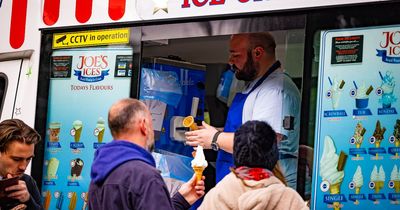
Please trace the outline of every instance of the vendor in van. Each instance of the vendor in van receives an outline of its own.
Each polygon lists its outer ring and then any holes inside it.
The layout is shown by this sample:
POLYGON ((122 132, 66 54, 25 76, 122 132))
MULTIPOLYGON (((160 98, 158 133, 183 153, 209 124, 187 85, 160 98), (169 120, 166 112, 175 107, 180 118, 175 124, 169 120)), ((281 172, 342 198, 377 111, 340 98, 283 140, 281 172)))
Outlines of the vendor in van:
POLYGON ((277 135, 278 146, 279 150, 279 158, 278 165, 285 177, 288 186, 296 189, 297 171, 297 163, 300 125, 299 123, 300 111, 300 92, 292 80, 285 72, 280 63, 276 58, 275 53, 276 44, 273 36, 269 33, 249 33, 232 35, 230 41, 230 50, 229 62, 235 71, 235 75, 238 80, 242 80, 248 83, 244 91, 236 93, 229 110, 225 126, 222 131, 203 122, 203 129, 187 132, 185 133, 188 145, 195 147, 200 145, 208 149, 212 149, 218 151, 218 155, 216 165, 216 181, 219 182, 226 175, 230 172, 229 168, 233 166, 233 156, 232 158, 234 133, 236 129, 245 122, 252 120, 264 121, 271 125, 277 135))

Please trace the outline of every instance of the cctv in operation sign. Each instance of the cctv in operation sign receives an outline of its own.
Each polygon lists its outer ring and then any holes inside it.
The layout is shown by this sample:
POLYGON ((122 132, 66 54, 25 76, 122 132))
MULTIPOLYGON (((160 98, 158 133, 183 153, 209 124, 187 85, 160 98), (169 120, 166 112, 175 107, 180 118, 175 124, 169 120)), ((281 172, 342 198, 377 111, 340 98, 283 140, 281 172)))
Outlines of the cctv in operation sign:
POLYGON ((53 35, 53 43, 52 48, 55 49, 69 48, 82 47, 95 46, 110 45, 125 44, 129 43, 129 28, 122 28, 120 29, 103 30, 93 31, 83 31, 75 32, 57 33, 53 35))

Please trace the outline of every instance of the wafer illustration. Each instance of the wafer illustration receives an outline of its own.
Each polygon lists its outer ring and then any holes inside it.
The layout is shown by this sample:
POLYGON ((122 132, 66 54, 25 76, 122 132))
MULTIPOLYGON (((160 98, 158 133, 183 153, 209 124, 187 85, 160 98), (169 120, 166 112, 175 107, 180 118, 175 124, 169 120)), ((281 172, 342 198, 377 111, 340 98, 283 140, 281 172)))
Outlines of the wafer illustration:
POLYGON ((69 210, 75 210, 76 206, 77 199, 77 195, 76 192, 72 192, 72 197, 71 195, 70 203, 68 207, 69 210))

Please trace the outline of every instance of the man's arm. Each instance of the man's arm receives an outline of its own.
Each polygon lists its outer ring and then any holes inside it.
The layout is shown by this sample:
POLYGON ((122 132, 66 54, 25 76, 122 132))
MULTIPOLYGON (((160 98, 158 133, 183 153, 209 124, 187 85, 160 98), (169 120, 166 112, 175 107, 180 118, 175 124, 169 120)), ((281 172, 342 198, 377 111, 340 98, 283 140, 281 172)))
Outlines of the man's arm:
MULTIPOLYGON (((202 124, 203 125, 203 129, 187 132, 185 133, 186 139, 186 143, 187 145, 195 147, 199 145, 203 146, 203 148, 207 149, 211 149, 211 146, 212 140, 214 136, 217 132, 218 130, 214 127, 209 125, 203 121, 202 124)), ((232 132, 224 132, 219 135, 217 139, 217 143, 221 149, 227 152, 232 153, 233 151, 233 145, 234 133, 232 132)))

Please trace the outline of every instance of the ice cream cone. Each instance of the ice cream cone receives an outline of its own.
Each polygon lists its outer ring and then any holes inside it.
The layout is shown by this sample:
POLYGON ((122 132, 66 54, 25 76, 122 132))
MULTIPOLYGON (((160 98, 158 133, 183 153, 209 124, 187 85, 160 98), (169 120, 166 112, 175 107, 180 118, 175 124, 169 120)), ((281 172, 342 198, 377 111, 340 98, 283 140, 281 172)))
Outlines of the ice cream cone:
POLYGON ((359 194, 360 192, 360 187, 356 187, 355 190, 355 194, 359 194))
POLYGON ((202 181, 202 175, 205 168, 206 167, 197 166, 193 166, 193 169, 196 175, 196 182, 200 181, 201 179, 202 181))
POLYGON ((376 181, 375 184, 375 188, 374 186, 375 192, 375 193, 379 193, 382 188, 384 184, 384 182, 382 181, 376 181))
POLYGON ((79 142, 80 140, 81 133, 82 129, 82 127, 80 128, 75 130, 74 140, 75 142, 79 142))
POLYGON ((376 141, 375 143, 375 147, 378 148, 380 147, 380 141, 376 141))
POLYGON ((339 194, 340 192, 340 187, 342 182, 338 182, 338 183, 330 185, 330 188, 329 189, 331 194, 339 194))
POLYGON ((394 188, 396 193, 400 193, 400 181, 394 181, 394 188))
MULTIPOLYGON (((360 192, 361 187, 356 187, 355 190, 355 194, 359 194, 360 192)), ((355 200, 354 203, 354 204, 358 205, 359 204, 359 200, 355 200)))
MULTIPOLYGON (((395 143, 395 147, 399 147, 400 145, 400 140, 397 140, 396 138, 395 143)), ((395 153, 395 156, 398 156, 398 153, 395 153)))
POLYGON ((196 124, 194 119, 193 116, 188 116, 184 118, 182 122, 183 126, 189 128, 191 129, 189 130, 195 131, 193 130, 198 130, 197 124, 196 124))

